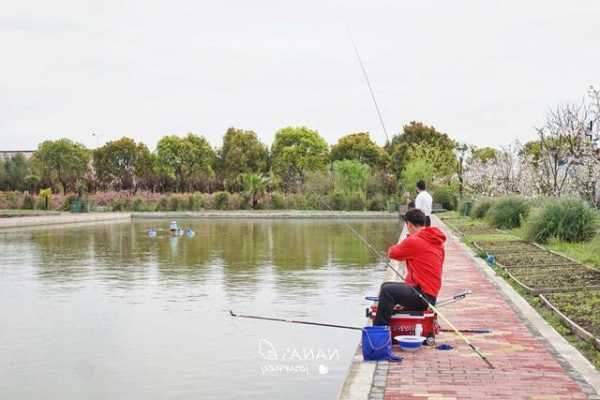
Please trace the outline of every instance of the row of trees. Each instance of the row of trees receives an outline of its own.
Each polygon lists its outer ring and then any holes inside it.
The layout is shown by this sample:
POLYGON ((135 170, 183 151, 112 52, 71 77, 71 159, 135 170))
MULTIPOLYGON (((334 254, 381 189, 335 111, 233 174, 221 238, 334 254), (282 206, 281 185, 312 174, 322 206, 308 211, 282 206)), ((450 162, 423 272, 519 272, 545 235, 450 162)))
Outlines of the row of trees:
POLYGON ((317 131, 304 127, 287 127, 278 131, 270 148, 262 142, 254 131, 231 128, 225 133, 221 147, 214 150, 203 136, 190 133, 184 136, 171 135, 162 137, 153 152, 144 144, 125 137, 92 150, 68 139, 41 142, 30 161, 18 155, 0 164, 0 190, 35 191, 39 188, 52 188, 63 192, 88 191, 211 192, 221 191, 246 192, 255 204, 265 190, 292 193, 360 193, 368 197, 377 194, 387 196, 413 190, 417 181, 423 179, 439 193, 438 200, 449 208, 464 196, 494 196, 514 194, 560 197, 565 193, 576 194, 590 202, 599 203, 600 165, 600 91, 590 87, 588 95, 580 104, 565 104, 549 112, 544 125, 537 129, 537 139, 524 144, 516 142, 498 149, 486 147, 478 148, 457 142, 434 128, 419 122, 412 122, 382 147, 374 143, 368 133, 352 133, 341 138, 330 147, 317 131))
POLYGON ((34 190, 41 187, 51 187, 64 193, 74 191, 130 191, 187 192, 196 191, 211 192, 221 190, 238 192, 249 188, 267 187, 288 192, 299 192, 307 190, 325 193, 336 191, 365 193, 369 190, 388 194, 396 192, 398 181, 414 186, 414 173, 405 174, 424 164, 434 172, 429 178, 452 174, 456 168, 455 142, 446 135, 433 128, 417 122, 411 122, 383 148, 373 142, 368 133, 355 133, 342 137, 334 146, 329 146, 317 131, 304 127, 287 127, 278 131, 271 149, 262 143, 255 132, 231 128, 226 131, 221 148, 213 149, 203 136, 190 133, 184 136, 171 135, 161 138, 153 152, 146 145, 125 137, 105 144, 97 149, 91 150, 68 139, 49 140, 42 142, 27 163, 21 155, 0 164, 0 190, 34 190))

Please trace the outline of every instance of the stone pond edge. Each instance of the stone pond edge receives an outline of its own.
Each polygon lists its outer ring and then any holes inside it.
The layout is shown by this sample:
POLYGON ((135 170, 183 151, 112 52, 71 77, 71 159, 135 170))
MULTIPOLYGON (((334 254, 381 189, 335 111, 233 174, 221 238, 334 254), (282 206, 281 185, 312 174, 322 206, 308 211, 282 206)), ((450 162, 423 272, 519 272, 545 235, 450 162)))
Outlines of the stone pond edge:
POLYGON ((119 220, 168 219, 190 218, 199 219, 332 219, 336 218, 353 219, 397 219, 399 214, 386 212, 319 211, 211 211, 203 212, 113 212, 91 213, 73 214, 65 212, 57 215, 27 216, 16 218, 0 218, 0 229, 56 225, 88 223, 119 220))

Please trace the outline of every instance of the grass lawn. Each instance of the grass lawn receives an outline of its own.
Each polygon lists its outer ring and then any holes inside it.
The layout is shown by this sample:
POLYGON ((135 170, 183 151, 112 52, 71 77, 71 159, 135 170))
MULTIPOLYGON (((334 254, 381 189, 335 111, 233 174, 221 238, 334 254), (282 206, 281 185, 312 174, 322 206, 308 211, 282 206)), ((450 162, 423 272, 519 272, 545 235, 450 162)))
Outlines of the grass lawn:
POLYGON ((544 246, 550 249, 564 254, 581 262, 591 266, 600 267, 600 235, 597 235, 592 241, 584 243, 567 243, 554 239, 544 246))

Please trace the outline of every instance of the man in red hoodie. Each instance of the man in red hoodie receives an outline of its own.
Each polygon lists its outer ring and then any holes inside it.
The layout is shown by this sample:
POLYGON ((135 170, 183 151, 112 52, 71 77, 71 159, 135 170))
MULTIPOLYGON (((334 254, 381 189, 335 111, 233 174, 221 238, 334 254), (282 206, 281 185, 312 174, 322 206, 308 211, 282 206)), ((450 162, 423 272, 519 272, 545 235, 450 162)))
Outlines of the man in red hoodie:
POLYGON ((425 227, 426 221, 425 215, 420 209, 411 209, 405 215, 405 219, 409 236, 399 244, 389 247, 388 258, 400 261, 405 261, 407 270, 405 282, 387 282, 383 283, 380 290, 378 306, 374 325, 389 325, 394 307, 400 305, 409 310, 421 311, 427 309, 428 305, 421 297, 425 298, 430 304, 435 305, 437 297, 441 287, 442 273, 442 268, 445 256, 444 245, 446 237, 442 231, 435 227, 425 227))

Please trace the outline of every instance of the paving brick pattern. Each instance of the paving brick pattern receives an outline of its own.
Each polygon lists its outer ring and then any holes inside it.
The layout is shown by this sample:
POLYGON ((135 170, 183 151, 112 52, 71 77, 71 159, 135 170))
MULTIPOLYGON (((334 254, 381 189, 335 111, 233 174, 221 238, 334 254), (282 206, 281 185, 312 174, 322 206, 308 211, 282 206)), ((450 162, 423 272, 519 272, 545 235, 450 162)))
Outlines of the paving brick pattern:
POLYGON ((477 269, 481 268, 447 231, 449 239, 446 246, 447 255, 441 299, 468 287, 474 293, 465 299, 442 308, 442 312, 460 329, 477 328, 490 328, 493 333, 481 335, 470 334, 466 336, 490 359, 497 369, 492 370, 454 334, 442 333, 437 336, 437 344, 446 343, 455 347, 449 351, 441 351, 428 346, 417 353, 397 352, 405 357, 402 363, 389 363, 384 398, 388 400, 405 399, 423 400, 478 399, 518 399, 541 400, 576 399, 599 399, 588 386, 577 377, 575 371, 568 371, 556 354, 544 344, 544 340, 531 331, 527 322, 523 320, 491 282, 477 269))

